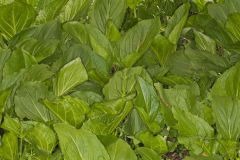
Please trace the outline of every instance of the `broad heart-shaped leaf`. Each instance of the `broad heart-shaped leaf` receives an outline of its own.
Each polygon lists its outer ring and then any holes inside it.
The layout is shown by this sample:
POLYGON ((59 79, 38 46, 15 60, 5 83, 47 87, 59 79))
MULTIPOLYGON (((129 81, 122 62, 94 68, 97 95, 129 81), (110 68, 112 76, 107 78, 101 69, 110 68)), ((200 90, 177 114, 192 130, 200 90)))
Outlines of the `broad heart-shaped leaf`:
POLYGON ((88 104, 84 101, 74 97, 66 96, 61 99, 53 100, 45 100, 44 102, 46 107, 55 115, 62 121, 67 123, 77 128, 79 128, 84 120, 85 120, 85 115, 89 110, 88 104))
POLYGON ((23 119, 23 118, 27 118, 31 120, 40 121, 46 122, 51 120, 53 118, 52 117, 49 110, 46 108, 40 103, 39 102, 40 99, 43 99, 47 97, 48 96, 48 92, 47 88, 44 84, 37 82, 24 82, 17 91, 14 99, 15 105, 15 111, 18 116, 23 119))
POLYGON ((78 57, 80 57, 88 73, 89 80, 91 80, 98 83, 98 84, 103 85, 107 82, 110 76, 110 66, 103 57, 92 51, 91 48, 86 45, 81 45, 77 44, 70 47, 67 54, 63 55, 62 59, 63 63, 64 64, 78 57))
POLYGON ((215 54, 216 52, 216 42, 212 39, 206 35, 200 32, 195 30, 194 33, 196 43, 196 47, 201 50, 211 52, 209 53, 215 54))
POLYGON ((239 77, 240 69, 240 63, 237 63, 237 64, 225 72, 224 73, 215 83, 213 87, 211 92, 213 100, 212 101, 213 113, 216 120, 217 125, 219 132, 221 135, 223 139, 237 140, 240 136, 240 124, 239 126, 240 120, 239 116, 240 112, 240 96, 239 92, 240 86, 240 75, 239 77))
POLYGON ((136 108, 139 114, 142 119, 152 132, 159 132, 160 130, 160 128, 159 123, 160 123, 162 119, 160 113, 160 102, 156 92, 153 86, 153 83, 149 83, 144 80, 143 78, 139 77, 137 79, 137 87, 136 85, 137 91, 137 96, 135 100, 135 102, 136 108))
POLYGON ((61 69, 58 74, 54 84, 54 91, 57 96, 60 96, 68 92, 73 88, 87 80, 88 80, 88 76, 84 66, 83 65, 80 58, 76 58, 76 59, 70 62, 61 68, 61 69))
POLYGON ((63 25, 64 30, 70 34, 76 41, 81 43, 82 44, 89 44, 93 50, 93 51, 106 60, 110 61, 112 57, 113 50, 112 46, 110 42, 107 38, 99 29, 92 25, 88 24, 83 24, 79 22, 75 21, 71 21, 73 22, 68 22, 63 25))
POLYGON ((70 34, 74 40, 82 44, 84 44, 88 43, 88 32, 87 32, 85 24, 81 23, 77 21, 73 21, 69 22, 66 22, 63 26, 64 31, 70 34))
POLYGON ((109 155, 111 160, 127 160, 125 159, 132 160, 137 160, 137 158, 134 152, 128 144, 124 141, 123 140, 113 136, 109 135, 107 136, 100 136, 98 137, 105 147, 109 155))
POLYGON ((89 40, 92 48, 93 48, 93 51, 101 56, 106 60, 110 61, 112 57, 113 51, 112 46, 110 42, 104 34, 100 32, 97 28, 92 25, 86 25, 86 29, 88 33, 89 40))
POLYGON ((39 149, 49 154, 51 154, 53 150, 57 144, 57 138, 53 130, 44 124, 42 123, 37 123, 34 127, 27 131, 26 137, 27 141, 33 145, 34 145, 39 149))
POLYGON ((5 130, 9 132, 13 133, 18 136, 22 133, 20 133, 21 131, 21 126, 20 122, 18 118, 13 118, 8 115, 5 115, 4 118, 4 120, 0 127, 5 130))
POLYGON ((59 13, 60 15, 62 9, 68 1, 69 0, 40 0, 38 4, 38 8, 37 8, 41 14, 38 14, 37 19, 36 19, 38 23, 42 23, 52 20, 58 16, 59 16, 59 13), (55 7, 52 7, 53 6, 55 7))
POLYGON ((117 54, 115 58, 121 63, 125 66, 129 67, 136 63, 136 61, 140 59, 151 44, 155 36, 159 33, 160 29, 160 22, 159 17, 158 17, 154 19, 144 20, 139 22, 133 27, 127 31, 124 35, 117 43, 117 54))
POLYGON ((73 20, 78 20, 82 14, 87 11, 92 2, 92 0, 68 0, 68 1, 64 8, 62 13, 60 14, 60 18, 62 22, 73 20))
POLYGON ((114 99, 127 96, 128 95, 135 92, 135 87, 137 80, 135 79, 139 76, 140 76, 147 81, 147 82, 152 83, 152 79, 151 78, 148 74, 144 68, 140 67, 135 67, 131 68, 127 68, 121 71, 116 72, 114 75, 104 87, 103 89, 103 93, 106 99, 111 100, 109 99, 114 99))
POLYGON ((51 71, 49 66, 44 64, 36 64, 38 65, 34 65, 27 69, 25 73, 24 74, 24 78, 23 76, 24 81, 40 81, 40 82, 44 81, 48 79, 54 75, 55 74, 51 71))
POLYGON ((227 19, 229 15, 233 13, 240 12, 240 2, 237 0, 227 0, 223 3, 215 3, 217 4, 211 3, 213 4, 208 5, 208 14, 212 17, 222 26, 224 26, 227 19))
POLYGON ((38 40, 34 38, 29 38, 31 39, 28 39, 23 42, 22 42, 21 46, 18 46, 23 50, 36 58, 37 61, 39 62, 50 56, 54 53, 58 46, 59 42, 59 41, 54 39, 52 40, 50 39, 46 41, 44 40, 38 40))
POLYGON ((176 47, 175 45, 170 42, 167 38, 159 34, 160 35, 157 35, 152 43, 151 49, 152 47, 152 49, 156 55, 161 65, 164 65, 168 59, 169 56, 175 51, 176 47))
POLYGON ((118 28, 121 27, 125 14, 127 7, 126 1, 124 0, 96 0, 94 4, 94 7, 92 13, 91 12, 92 23, 96 25, 99 29, 101 31, 104 33, 105 33, 108 19, 109 20, 112 20, 113 22, 118 28))
POLYGON ((191 16, 188 21, 188 22, 190 25, 200 29, 204 31, 204 33, 214 40, 219 43, 225 47, 229 49, 231 49, 235 50, 234 46, 231 46, 234 42, 232 38, 224 27, 222 26, 215 20, 208 15, 204 14, 198 14, 200 15, 191 16))
POLYGON ((177 44, 178 41, 180 37, 183 27, 184 27, 188 17, 188 13, 190 8, 190 4, 189 3, 185 3, 176 10, 174 14, 169 21, 167 27, 165 31, 165 36, 169 39, 171 43, 176 44, 177 44))
POLYGON ((135 150, 135 151, 138 156, 139 154, 141 158, 138 160, 159 160, 159 156, 158 153, 151 149, 146 147, 140 147, 135 150))
POLYGON ((106 150, 103 145, 93 133, 84 129, 80 129, 78 130, 71 126, 66 124, 54 124, 54 128, 57 133, 59 140, 60 147, 63 154, 65 160, 110 160, 110 158, 106 150))
POLYGON ((239 17, 240 19, 240 13, 234 13, 230 15, 229 15, 225 26, 226 26, 227 31, 229 31, 232 36, 236 41, 240 41, 240 22, 239 17))
POLYGON ((178 123, 176 127, 179 133, 179 138, 178 136, 179 143, 184 144, 187 148, 191 150, 196 154, 197 154, 201 153, 205 151, 207 154, 211 154, 212 144, 213 143, 211 143, 214 138, 214 131, 212 127, 205 121, 201 118, 187 111, 177 108, 173 108, 173 114, 178 123))
POLYGON ((5 160, 17 160, 19 159, 18 154, 18 140, 16 135, 10 132, 4 134, 1 140, 0 153, 0 158, 4 159, 5 160))
POLYGON ((138 136, 137 134, 137 139, 139 139, 144 145, 144 146, 152 149, 158 153, 158 154, 162 154, 168 151, 168 149, 166 141, 161 135, 156 135, 156 136, 154 135, 150 132, 141 132, 138 136))
POLYGON ((240 87, 240 75, 239 77, 240 69, 240 63, 237 63, 237 64, 226 71, 221 75, 214 85, 212 89, 212 90, 211 94, 214 96, 231 97, 236 99, 240 99, 240 91, 239 93, 240 87))
POLYGON ((24 3, 17 1, 13 2, 13 3, 3 6, 0 7, 0 33, 8 40, 12 38, 15 34, 19 32, 25 28, 30 26, 35 19, 36 15, 36 13, 33 7, 24 3))
POLYGON ((213 114, 216 121, 218 132, 220 135, 221 139, 236 140, 240 137, 240 117, 239 119, 240 111, 240 100, 229 96, 213 96, 212 106, 213 110, 213 114))
POLYGON ((114 104, 118 106, 114 106, 114 108, 121 108, 121 109, 117 114, 112 113, 108 108, 110 106, 101 106, 105 108, 101 109, 98 108, 91 113, 89 117, 89 120, 87 121, 83 124, 83 128, 89 130, 95 134, 100 135, 107 135, 112 134, 119 125, 127 116, 133 107, 133 103, 130 101, 122 100, 124 101, 123 102, 119 102, 114 104))
POLYGON ((208 74, 212 72, 218 73, 223 71, 230 66, 229 62, 226 58, 215 55, 208 52, 197 50, 191 48, 187 48, 184 50, 179 50, 173 54, 169 58, 167 62, 167 64, 170 69, 171 73, 178 75, 192 77, 194 74, 196 77, 208 74))
POLYGON ((137 110, 136 109, 135 107, 129 114, 126 118, 126 119, 124 123, 124 129, 125 133, 127 133, 129 135, 134 136, 138 133, 144 130, 147 130, 147 128, 144 122, 140 116, 137 110))

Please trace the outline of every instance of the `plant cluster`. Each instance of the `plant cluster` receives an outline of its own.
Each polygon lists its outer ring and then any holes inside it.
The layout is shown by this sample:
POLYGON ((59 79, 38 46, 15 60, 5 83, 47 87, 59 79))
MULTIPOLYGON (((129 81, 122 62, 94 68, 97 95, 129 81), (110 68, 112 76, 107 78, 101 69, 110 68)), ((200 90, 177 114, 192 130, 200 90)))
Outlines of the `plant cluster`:
POLYGON ((240 0, 235 0, 0 0, 0 160, 156 160, 165 159, 208 160, 239 159, 240 149, 240 35, 240 0))

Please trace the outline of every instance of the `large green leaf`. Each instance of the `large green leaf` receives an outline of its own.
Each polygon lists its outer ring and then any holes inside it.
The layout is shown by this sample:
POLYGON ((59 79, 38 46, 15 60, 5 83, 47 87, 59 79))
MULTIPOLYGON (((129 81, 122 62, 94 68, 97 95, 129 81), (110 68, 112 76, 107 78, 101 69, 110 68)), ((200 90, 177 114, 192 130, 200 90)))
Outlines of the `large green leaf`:
POLYGON ((88 76, 84 66, 83 65, 80 58, 76 58, 76 59, 70 62, 61 68, 61 69, 58 73, 56 81, 55 79, 54 91, 57 96, 60 96, 68 92, 73 88, 87 80, 88 80, 88 76))
POLYGON ((21 31, 32 24, 35 19, 36 15, 36 13, 33 7, 24 3, 17 1, 13 2, 13 3, 3 6, 0 7, 0 31, 3 36, 8 40, 12 38, 15 34, 21 31))
POLYGON ((103 104, 94 110, 93 111, 89 117, 89 120, 84 123, 83 128, 89 130, 98 135, 105 135, 112 134, 120 124, 127 116, 130 112, 133 107, 133 105, 131 101, 126 102, 126 100, 125 98, 119 101, 117 100, 114 102, 113 100, 113 105, 117 105, 112 107, 116 109, 118 109, 117 108, 121 110, 116 113, 112 113, 115 111, 111 108, 108 107, 111 107, 109 102, 108 106, 106 103, 104 107, 104 104, 103 104))
POLYGON ((196 154, 203 153, 201 152, 206 152, 207 154, 211 154, 212 144, 213 143, 211 143, 214 138, 214 131, 212 127, 205 121, 201 118, 190 113, 190 112, 177 108, 173 108, 173 114, 178 123, 176 127, 179 132, 179 138, 178 136, 179 143, 184 144, 187 148, 191 150, 196 154))
POLYGON ((152 132, 159 132, 160 130, 159 123, 160 123, 162 119, 159 110, 160 112, 160 102, 156 92, 154 89, 153 84, 147 82, 143 79, 139 77, 137 79, 137 96, 135 100, 135 102, 136 108, 139 114, 142 119, 146 124, 152 132))
POLYGON ((189 3, 185 3, 176 10, 174 14, 169 21, 165 31, 165 36, 169 39, 171 43, 176 44, 177 44, 178 41, 182 32, 183 27, 184 27, 188 17, 188 13, 190 8, 190 4, 189 3))
POLYGON ((16 135, 12 133, 5 133, 3 137, 1 142, 0 151, 0 158, 3 158, 5 160, 16 160, 20 159, 18 157, 18 140, 16 135))
POLYGON ((146 71, 141 67, 136 67, 132 68, 127 68, 121 71, 116 72, 114 75, 104 87, 103 89, 103 93, 106 99, 114 99, 127 96, 128 95, 135 92, 135 86, 137 82, 136 80, 137 76, 140 76, 148 82, 152 82, 151 78, 150 77, 146 71))
POLYGON ((196 43, 196 47, 201 50, 211 52, 209 53, 215 54, 216 52, 216 42, 214 40, 202 33, 197 31, 194 31, 195 39, 196 43))
POLYGON ((39 149, 46 152, 46 153, 51 154, 55 147, 57 143, 57 139, 55 134, 53 130, 44 124, 42 123, 37 123, 34 127, 27 131, 27 134, 25 138, 32 144, 36 146, 39 149))
POLYGON ((158 17, 154 19, 145 20, 141 21, 138 23, 133 27, 126 32, 123 36, 117 43, 117 51, 118 55, 115 55, 117 60, 122 63, 126 66, 129 67, 136 63, 136 61, 140 59, 143 55, 144 53, 149 47, 154 38, 160 30, 160 21, 158 17))
POLYGON ((58 46, 59 42, 59 41, 54 39, 52 40, 44 41, 46 40, 39 40, 31 38, 26 40, 20 45, 21 49, 25 52, 29 53, 29 54, 34 56, 38 62, 39 62, 52 55, 56 50, 58 46))
POLYGON ((47 88, 44 84, 37 82, 27 82, 23 84, 21 86, 17 91, 16 94, 14 101, 15 103, 15 111, 20 118, 27 118, 33 120, 46 122, 51 120, 53 118, 52 117, 49 110, 44 107, 39 101, 41 99, 43 99, 47 97, 48 96, 48 92, 47 88))
POLYGON ((85 119, 85 115, 89 110, 88 104, 84 101, 79 99, 68 96, 66 96, 61 99, 53 100, 45 100, 44 102, 47 108, 62 121, 68 123, 73 126, 79 128, 82 123, 85 119))
POLYGON ((170 42, 167 38, 159 34, 159 35, 156 36, 152 44, 152 49, 156 55, 161 65, 164 65, 168 59, 169 56, 175 51, 176 47, 175 45, 170 42))
POLYGON ((67 4, 65 6, 63 11, 60 15, 61 21, 63 22, 72 20, 76 20, 80 18, 82 14, 84 14, 91 4, 92 2, 92 0, 68 0, 67 4))
POLYGON ((240 114, 240 103, 239 99, 240 79, 239 75, 240 71, 240 65, 238 62, 237 64, 225 72, 216 82, 213 87, 211 92, 213 100, 212 104, 214 117, 215 117, 217 125, 219 132, 223 138, 223 139, 236 140, 239 138, 240 134, 240 124, 239 126, 240 119, 238 115, 240 114))
POLYGON ((119 28, 122 24, 127 7, 126 2, 125 0, 95 0, 94 5, 94 6, 91 17, 92 19, 92 23, 96 25, 99 29, 101 31, 104 33, 105 33, 108 20, 112 20, 115 25, 119 28))
POLYGON ((159 156, 158 153, 151 149, 146 147, 140 147, 135 150, 136 154, 140 155, 141 156, 140 160, 159 160, 159 156))
POLYGON ((61 12, 61 11, 65 5, 68 1, 69 0, 40 0, 38 4, 38 9, 40 14, 38 14, 37 18, 37 22, 40 23, 42 23, 52 20, 58 16, 61 12))
POLYGON ((229 15, 227 21, 225 25, 227 30, 228 31, 230 32, 232 36, 236 41, 240 41, 240 22, 239 17, 240 19, 240 13, 236 13, 229 15))
POLYGON ((102 142, 106 149, 109 155, 111 160, 123 160, 127 159, 132 160, 137 160, 137 158, 134 152, 126 142, 121 139, 117 138, 113 136, 99 136, 100 141, 102 142))
POLYGON ((168 151, 168 149, 166 141, 161 135, 156 135, 156 136, 149 132, 143 132, 136 136, 138 137, 137 138, 144 144, 144 146, 154 150, 155 151, 159 154, 162 154, 168 151))
POLYGON ((94 134, 86 130, 82 129, 78 130, 73 127, 66 124, 56 124, 55 123, 54 128, 57 133, 59 139, 60 147, 64 156, 64 160, 98 160, 102 159, 106 160, 110 160, 110 158, 108 154, 103 145, 94 134))

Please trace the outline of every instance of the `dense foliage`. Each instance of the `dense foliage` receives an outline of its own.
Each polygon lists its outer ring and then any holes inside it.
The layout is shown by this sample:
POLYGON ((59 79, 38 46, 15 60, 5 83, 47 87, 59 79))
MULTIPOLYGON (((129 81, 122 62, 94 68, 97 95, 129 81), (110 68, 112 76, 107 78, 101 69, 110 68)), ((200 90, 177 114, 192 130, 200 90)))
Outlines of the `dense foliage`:
POLYGON ((168 159, 207 160, 240 159, 240 61, 240 14, 240 0, 234 0, 57 0, 0 0, 0 143, 0 160, 153 160, 168 159))

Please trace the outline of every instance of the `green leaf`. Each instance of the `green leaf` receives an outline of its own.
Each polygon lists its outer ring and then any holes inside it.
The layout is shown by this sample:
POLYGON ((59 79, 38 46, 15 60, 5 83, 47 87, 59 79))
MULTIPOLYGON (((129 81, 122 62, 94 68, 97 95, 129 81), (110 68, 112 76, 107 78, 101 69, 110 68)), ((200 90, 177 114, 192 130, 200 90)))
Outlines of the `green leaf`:
POLYGON ((12 118, 8 115, 5 115, 4 118, 4 120, 2 124, 1 123, 1 128, 3 128, 5 130, 15 134, 16 135, 20 135, 21 133, 21 126, 20 121, 16 118, 12 118))
POLYGON ((55 123, 54 128, 57 133, 59 140, 61 150, 64 156, 64 160, 98 160, 102 159, 106 160, 110 160, 110 158, 102 143, 101 143, 95 135, 88 131, 83 129, 78 130, 73 127, 66 124, 56 124, 55 123))
POLYGON ((159 154, 162 154, 168 151, 168 146, 167 148, 166 140, 160 135, 153 136, 155 135, 153 135, 149 132, 143 132, 136 136, 138 137, 137 138, 144 144, 144 146, 154 150, 155 151, 159 154))
POLYGON ((25 73, 24 76, 24 80, 27 81, 34 81, 32 82, 37 81, 44 81, 50 78, 55 74, 51 71, 49 66, 44 64, 36 64, 38 65, 34 65, 29 68, 28 69, 25 73))
POLYGON ((92 23, 96 25, 101 32, 105 33, 108 20, 112 20, 114 24, 115 24, 117 28, 121 27, 125 14, 127 8, 126 1, 124 0, 97 0, 94 2, 94 6, 91 17, 92 19, 92 23))
POLYGON ((160 111, 160 102, 156 92, 153 86, 153 84, 147 82, 143 79, 139 77, 137 79, 137 96, 135 100, 135 102, 136 108, 139 114, 142 119, 152 132, 159 132, 160 130, 160 128, 159 123, 160 123, 162 119, 159 111, 160 111))
POLYGON ((2 82, 3 74, 3 69, 6 61, 7 61, 11 54, 11 51, 7 49, 0 49, 0 84, 2 82))
POLYGON ((60 18, 62 22, 64 22, 72 20, 78 20, 78 19, 88 8, 91 5, 92 1, 93 0, 68 0, 67 4, 64 6, 64 10, 63 11, 60 15, 60 18))
POLYGON ((129 135, 135 136, 138 133, 144 130, 148 130, 147 129, 144 122, 141 118, 137 110, 134 108, 129 114, 127 118, 126 117, 126 122, 124 124, 124 131, 129 135))
POLYGON ((111 160, 123 160, 127 159, 132 160, 137 160, 137 158, 134 152, 131 148, 126 142, 121 139, 117 138, 113 136, 99 136, 100 141, 102 142, 106 149, 109 155, 111 160))
POLYGON ((2 120, 2 113, 4 112, 5 108, 8 98, 9 97, 11 93, 11 89, 7 89, 9 90, 4 90, 0 91, 0 120, 2 120))
POLYGON ((21 2, 16 1, 12 3, 4 6, 0 6, 0 31, 4 37, 4 38, 8 40, 12 38, 15 34, 30 26, 32 24, 36 17, 36 13, 33 7, 31 6, 21 2))
POLYGON ((2 139, 0 149, 0 158, 3 158, 5 160, 16 160, 20 159, 18 157, 18 140, 16 135, 10 132, 9 133, 5 133, 2 139))
POLYGON ((117 43, 117 49, 118 51, 116 57, 117 60, 125 65, 125 66, 130 67, 138 60, 142 57, 144 53, 149 47, 155 36, 159 33, 160 29, 160 21, 158 17, 154 19, 145 20, 141 21, 138 23, 133 27, 127 31, 124 35, 117 43))
POLYGON ((52 117, 48 109, 47 109, 40 103, 39 102, 40 99, 43 99, 47 97, 48 96, 48 92, 47 88, 44 84, 37 82, 27 82, 23 84, 22 84, 18 90, 17 89, 16 95, 14 99, 15 107, 15 111, 16 113, 21 119, 26 118, 33 120, 46 122, 51 120, 53 118, 52 117))
POLYGON ((62 121, 74 126, 74 127, 79 128, 84 120, 85 120, 85 113, 86 115, 89 110, 89 106, 88 105, 85 101, 75 98, 68 96, 66 96, 61 99, 53 100, 45 100, 44 103, 48 109, 62 121))
POLYGON ((197 31, 194 31, 195 39, 196 43, 196 47, 201 50, 211 52, 209 53, 216 54, 216 42, 214 40, 202 33, 197 31))
POLYGON ((107 23, 106 35, 109 40, 113 42, 117 41, 121 38, 121 34, 117 27, 116 26, 112 21, 113 20, 109 20, 107 23))
POLYGON ((33 128, 27 131, 27 134, 25 138, 27 139, 27 141, 34 145, 39 149, 46 152, 46 153, 51 154, 57 144, 57 138, 53 130, 44 124, 42 123, 37 123, 33 128))
POLYGON ((41 0, 40 2, 39 0, 38 9, 40 14, 38 14, 37 18, 37 22, 39 23, 43 23, 54 19, 55 18, 60 14, 62 9, 66 4, 69 1, 67 0, 41 0))
POLYGON ((215 83, 212 89, 212 95, 214 96, 231 97, 234 99, 239 99, 240 97, 240 91, 239 93, 240 87, 240 75, 239 77, 240 69, 240 63, 237 63, 237 64, 224 72, 215 83))
POLYGON ((124 102, 113 102, 118 106, 114 106, 114 108, 121 108, 121 110, 116 114, 109 112, 108 109, 109 106, 103 106, 106 107, 102 109, 98 109, 92 112, 89 117, 89 120, 84 123, 83 128, 84 128, 98 135, 105 135, 112 134, 119 125, 127 116, 130 112, 133 107, 133 103, 130 101, 126 102, 126 100, 122 101, 124 102))
POLYGON ((157 35, 152 43, 152 49, 156 55, 161 65, 165 65, 166 62, 171 54, 175 51, 176 47, 176 46, 169 41, 166 37, 160 35, 160 34, 158 35, 157 35))
POLYGON ((100 32, 97 28, 91 25, 86 25, 86 29, 88 33, 90 43, 93 50, 96 53, 105 59, 105 60, 110 61, 111 61, 112 56, 113 52, 112 46, 110 42, 104 34, 100 32))
POLYGON ((240 13, 234 13, 230 15, 229 14, 227 21, 225 25, 227 30, 228 31, 230 32, 236 41, 240 41, 240 22, 239 17, 240 19, 240 13))
POLYGON ((65 32, 69 33, 74 39, 76 41, 83 44, 86 44, 88 40, 88 34, 86 28, 86 26, 82 23, 80 23, 76 21, 71 21, 73 22, 68 22, 64 24, 63 23, 63 28, 65 32))
POLYGON ((35 57, 38 62, 39 62, 45 59, 53 54, 56 50, 58 46, 59 42, 60 41, 53 39, 55 40, 47 40, 49 41, 41 40, 37 40, 32 38, 23 42, 19 47, 26 52, 35 57))
POLYGON ((69 49, 69 53, 65 56, 67 57, 64 56, 64 60, 73 59, 76 57, 80 57, 82 60, 83 64, 87 70, 89 79, 94 81, 100 84, 100 85, 104 85, 108 80, 110 77, 110 73, 109 75, 110 69, 110 68, 108 64, 103 57, 102 57, 91 50, 90 47, 83 45, 74 45, 69 49))
POLYGON ((146 147, 140 147, 135 150, 135 151, 138 156, 139 154, 141 158, 139 159, 142 160, 159 160, 159 156, 158 153, 151 149, 146 147))
POLYGON ((76 58, 76 59, 70 62, 63 67, 61 69, 58 73, 57 78, 54 84, 54 91, 57 96, 60 96, 65 94, 78 85, 82 83, 87 80, 88 80, 88 76, 84 66, 83 65, 80 58, 76 58))
POLYGON ((116 72, 114 75, 104 87, 103 89, 103 93, 106 99, 114 99, 127 96, 128 95, 135 92, 135 86, 137 82, 136 80, 137 76, 140 76, 148 82, 150 82, 151 84, 152 81, 150 77, 146 71, 141 67, 135 67, 133 68, 127 68, 121 71, 116 72))
POLYGON ((238 125, 240 121, 240 117, 239 119, 238 116, 240 113, 240 103, 239 99, 240 79, 239 75, 240 71, 240 65, 238 62, 237 64, 225 72, 219 78, 215 83, 212 89, 212 100, 213 114, 216 120, 218 130, 223 139, 236 140, 239 138, 240 134, 240 126, 238 125))
POLYGON ((178 139, 179 143, 184 144, 188 149, 192 150, 195 154, 199 154, 205 151, 207 154, 211 154, 212 144, 213 143, 211 143, 214 138, 214 131, 213 129, 206 121, 199 117, 190 113, 190 112, 177 108, 173 108, 173 114, 175 118, 178 122, 176 127, 179 133, 179 135, 178 139))
POLYGON ((188 13, 190 8, 190 4, 189 3, 185 3, 176 10, 174 14, 170 19, 166 28, 165 32, 165 36, 168 37, 169 41, 174 44, 177 44, 178 41, 182 32, 183 28, 184 27, 188 17, 188 13))
POLYGON ((178 51, 173 54, 172 55, 169 59, 167 63, 167 64, 170 69, 171 73, 178 75, 192 77, 200 77, 207 74, 224 72, 223 71, 230 66, 229 61, 223 57, 221 57, 217 55, 211 54, 208 52, 197 50, 192 49, 190 48, 186 48, 188 49, 178 51))

